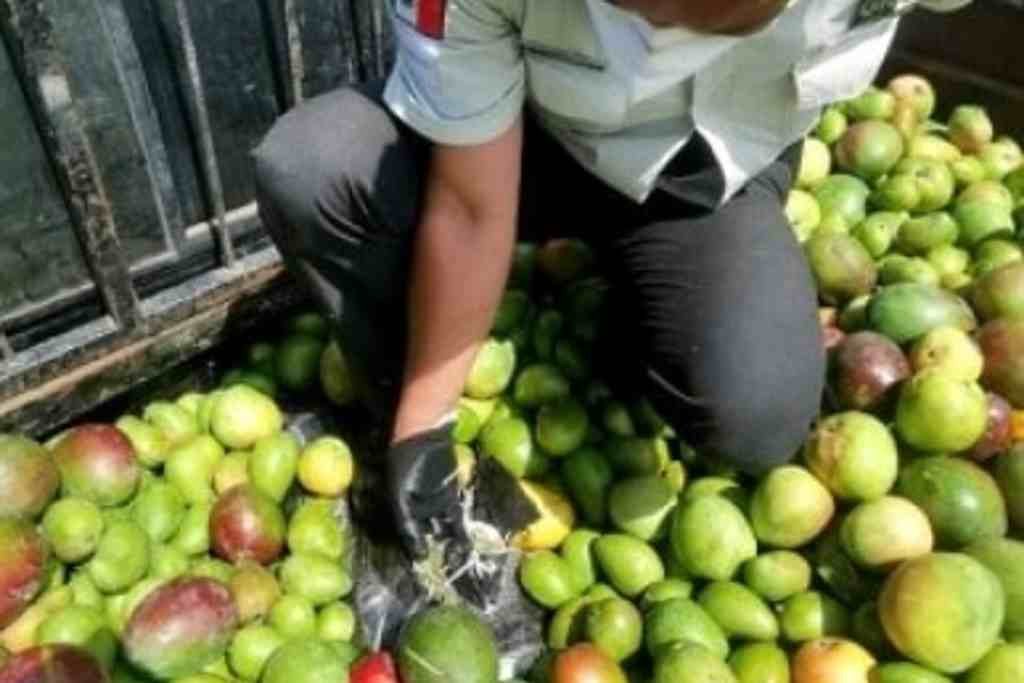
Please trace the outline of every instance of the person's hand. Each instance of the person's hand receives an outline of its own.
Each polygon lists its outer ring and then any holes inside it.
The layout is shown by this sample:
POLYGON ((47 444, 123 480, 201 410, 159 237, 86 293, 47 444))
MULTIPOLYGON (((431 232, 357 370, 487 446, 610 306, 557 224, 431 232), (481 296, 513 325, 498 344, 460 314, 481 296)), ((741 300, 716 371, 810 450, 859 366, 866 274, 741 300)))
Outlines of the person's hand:
POLYGON ((450 427, 445 426, 417 434, 392 445, 387 456, 387 475, 389 500, 399 537, 405 549, 416 559, 423 558, 427 552, 426 537, 447 538, 465 538, 465 530, 459 501, 455 459, 450 427))

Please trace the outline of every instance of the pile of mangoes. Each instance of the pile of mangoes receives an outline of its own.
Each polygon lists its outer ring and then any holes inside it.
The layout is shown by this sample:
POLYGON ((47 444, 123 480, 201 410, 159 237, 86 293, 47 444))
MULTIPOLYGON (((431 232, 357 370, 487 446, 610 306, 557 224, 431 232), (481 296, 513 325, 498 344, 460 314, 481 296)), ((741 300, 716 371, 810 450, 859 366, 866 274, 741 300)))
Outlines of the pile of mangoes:
POLYGON ((82 423, 59 434, 44 445, 21 435, 0 435, 0 681, 64 683, 174 681, 205 683, 228 680, 297 683, 301 680, 345 680, 349 666, 358 658, 355 610, 344 600, 351 591, 350 536, 343 500, 356 471, 347 442, 328 434, 304 443, 284 428, 284 415, 271 394, 277 377, 286 390, 338 396, 347 376, 340 370, 338 349, 327 344, 322 317, 302 313, 286 323, 284 341, 275 347, 265 342, 251 345, 246 356, 254 366, 233 374, 216 390, 149 402, 139 415, 124 414, 115 423, 82 423), (294 662, 301 662, 307 679, 295 679, 294 662), (271 371, 258 372, 270 349, 271 371))
MULTIPOLYGON (((595 350, 608 288, 587 245, 570 239, 519 247, 492 332, 475 359, 453 426, 461 482, 470 483, 478 460, 489 457, 517 478, 540 518, 507 540, 522 553, 519 575, 524 592, 545 610, 547 652, 527 676, 536 683, 1002 683, 1024 680, 1024 301, 1024 157, 1015 141, 997 135, 983 108, 959 105, 942 123, 934 119, 935 94, 928 80, 909 74, 828 109, 805 147, 800 173, 786 207, 820 291, 822 337, 830 358, 821 416, 792 463, 751 478, 697 452, 644 399, 616 394, 595 350)), ((308 395, 342 406, 358 400, 340 346, 327 343, 323 319, 308 313, 288 322, 281 340, 251 344, 217 391, 153 403, 139 416, 125 416, 112 425, 81 425, 42 445, 15 435, 0 440, 0 640, 11 658, 0 670, 0 682, 120 681, 354 683, 493 683, 498 678, 500 645, 477 617, 458 605, 430 608, 411 620, 394 654, 372 653, 357 662, 357 623, 344 598, 352 584, 347 565, 348 532, 334 513, 353 476, 352 454, 336 436, 302 444, 285 432, 273 395, 308 395)))

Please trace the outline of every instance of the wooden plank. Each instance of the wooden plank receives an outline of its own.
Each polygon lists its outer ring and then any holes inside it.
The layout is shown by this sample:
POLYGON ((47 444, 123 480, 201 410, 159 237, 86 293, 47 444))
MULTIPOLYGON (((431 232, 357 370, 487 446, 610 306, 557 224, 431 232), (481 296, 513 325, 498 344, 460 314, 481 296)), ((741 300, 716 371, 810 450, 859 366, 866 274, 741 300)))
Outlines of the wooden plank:
POLYGON ((141 325, 140 312, 112 215, 108 195, 98 169, 95 154, 72 96, 65 56, 59 49, 55 40, 53 17, 48 12, 48 5, 32 0, 5 0, 1 6, 3 30, 12 51, 15 63, 42 131, 42 138, 55 169, 57 179, 68 203, 74 227, 94 281, 108 312, 123 330, 133 330, 141 325))

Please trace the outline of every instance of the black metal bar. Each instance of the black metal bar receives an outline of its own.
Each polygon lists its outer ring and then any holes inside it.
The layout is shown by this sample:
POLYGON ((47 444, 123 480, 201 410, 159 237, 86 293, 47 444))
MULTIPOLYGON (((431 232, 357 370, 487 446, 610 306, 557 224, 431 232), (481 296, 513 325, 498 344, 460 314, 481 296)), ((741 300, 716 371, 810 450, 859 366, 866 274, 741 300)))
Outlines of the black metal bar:
POLYGON ((4 311, 0 316, 0 327, 9 330, 30 325, 35 321, 53 315, 61 310, 76 306, 95 296, 96 288, 92 282, 86 282, 76 287, 63 289, 44 300, 35 302, 30 306, 21 306, 11 311, 4 311))
POLYGON ((48 5, 37 0, 4 0, 0 6, 0 22, 15 65, 37 117, 37 123, 57 178, 63 190, 74 227, 93 277, 108 312, 121 329, 131 331, 143 325, 138 302, 119 241, 107 194, 90 143, 75 105, 64 60, 55 42, 53 22, 48 13, 48 5))
POLYGON ((5 333, 0 329, 0 362, 5 362, 14 357, 14 351, 5 333))
POLYGON ((140 56, 122 0, 94 0, 103 29, 110 43, 119 83, 124 92, 134 130, 145 161, 147 176, 152 188, 152 194, 166 243, 169 248, 180 249, 184 240, 185 222, 181 213, 178 192, 171 169, 158 114, 151 95, 140 56))
POLYGON ((106 342, 110 330, 96 323, 52 339, 0 365, 0 431, 21 431, 40 438, 94 408, 216 346, 229 337, 259 325, 304 301, 305 295, 284 273, 275 255, 266 251, 239 259, 239 267, 226 279, 223 270, 208 272, 143 303, 149 319, 154 321, 154 334, 121 340, 116 347, 106 342))
POLYGON ((259 0, 259 6, 263 23, 264 37, 267 43, 271 64, 275 98, 277 103, 278 113, 286 110, 294 100, 288 63, 289 63, 285 21, 282 0, 259 0))
POLYGON ((236 258, 226 223, 226 208, 222 182, 213 139, 212 127, 205 99, 203 82, 190 20, 185 0, 174 0, 174 10, 177 18, 188 77, 186 85, 189 91, 189 101, 193 123, 198 133, 205 173, 205 181, 214 212, 213 227, 217 240, 223 264, 227 267, 234 267, 236 258))
POLYGON ((371 1, 370 6, 372 31, 376 39, 374 45, 375 77, 382 78, 386 75, 390 67, 392 58, 392 49, 390 41, 390 26, 385 8, 385 4, 381 2, 371 1))
POLYGON ((287 59, 289 80, 289 93, 290 97, 289 106, 294 106, 302 102, 304 98, 305 64, 304 59, 300 17, 299 0, 283 0, 284 6, 284 19, 286 31, 286 43, 288 47, 287 59))

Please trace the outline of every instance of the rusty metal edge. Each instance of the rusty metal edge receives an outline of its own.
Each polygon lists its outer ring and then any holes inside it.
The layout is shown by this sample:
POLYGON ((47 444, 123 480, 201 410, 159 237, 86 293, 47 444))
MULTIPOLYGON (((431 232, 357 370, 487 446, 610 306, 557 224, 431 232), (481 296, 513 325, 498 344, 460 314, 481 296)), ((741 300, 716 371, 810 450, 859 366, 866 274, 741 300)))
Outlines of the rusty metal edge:
POLYGON ((12 386, 12 378, 0 381, 0 430, 12 430, 35 435, 48 433, 137 386, 197 356, 228 339, 264 322, 272 315, 293 307, 305 300, 305 294, 286 274, 274 250, 267 250, 241 260, 240 265, 249 267, 242 275, 238 269, 218 269, 143 303, 157 333, 125 337, 104 335, 101 330, 95 332, 88 348, 78 348, 73 364, 59 344, 45 367, 29 369, 30 381, 14 394, 3 390, 12 386))

